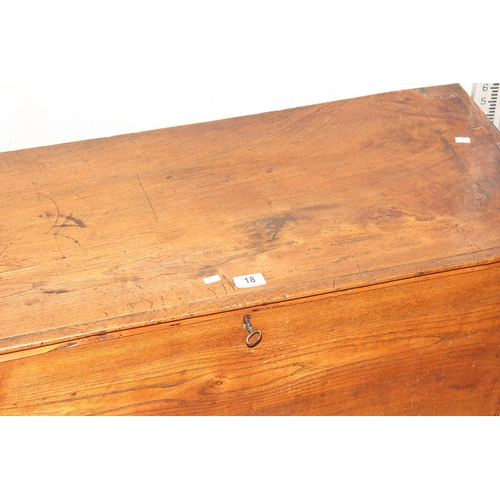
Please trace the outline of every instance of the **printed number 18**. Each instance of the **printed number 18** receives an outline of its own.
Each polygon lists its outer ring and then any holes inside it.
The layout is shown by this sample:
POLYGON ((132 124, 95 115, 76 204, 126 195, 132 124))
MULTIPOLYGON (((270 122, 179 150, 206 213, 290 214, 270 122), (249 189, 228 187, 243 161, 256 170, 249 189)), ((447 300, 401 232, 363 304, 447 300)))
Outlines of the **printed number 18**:
POLYGON ((250 277, 246 277, 245 280, 248 283, 254 283, 256 282, 255 277, 251 276, 250 277))

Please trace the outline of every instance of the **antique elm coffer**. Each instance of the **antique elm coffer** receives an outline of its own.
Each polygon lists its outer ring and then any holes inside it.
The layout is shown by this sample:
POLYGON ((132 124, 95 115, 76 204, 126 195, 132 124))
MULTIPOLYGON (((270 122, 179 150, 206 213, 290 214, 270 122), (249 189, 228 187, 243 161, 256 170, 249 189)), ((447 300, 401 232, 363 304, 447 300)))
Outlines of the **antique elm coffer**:
POLYGON ((458 84, 377 95, 213 122, 0 154, 0 415, 499 415, 500 407, 500 134, 458 84))

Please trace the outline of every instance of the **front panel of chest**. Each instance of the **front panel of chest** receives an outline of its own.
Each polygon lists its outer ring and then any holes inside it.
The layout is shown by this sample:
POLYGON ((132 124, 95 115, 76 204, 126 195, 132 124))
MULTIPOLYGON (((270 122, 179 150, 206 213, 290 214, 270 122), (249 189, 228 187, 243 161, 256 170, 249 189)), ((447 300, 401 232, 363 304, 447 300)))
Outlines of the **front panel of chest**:
MULTIPOLYGON (((493 266, 423 279, 417 279, 240 311, 234 311, 174 324, 146 328, 141 332, 122 332, 42 349, 17 358, 4 356, 0 365, 0 415, 40 414, 59 415, 309 415, 494 414, 500 412, 500 315, 498 311, 500 267, 493 266), (250 326, 262 332, 262 341, 250 349, 245 342, 250 326)), ((259 338, 254 334, 249 343, 259 338)))

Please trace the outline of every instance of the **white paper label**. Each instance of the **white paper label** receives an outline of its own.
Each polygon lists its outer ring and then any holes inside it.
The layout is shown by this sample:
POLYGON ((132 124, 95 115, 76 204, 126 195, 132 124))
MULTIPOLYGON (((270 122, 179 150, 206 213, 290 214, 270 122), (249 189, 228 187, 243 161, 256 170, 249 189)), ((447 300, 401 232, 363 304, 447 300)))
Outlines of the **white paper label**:
POLYGON ((216 282, 221 281, 221 279, 219 275, 213 275, 215 276, 208 277, 203 279, 204 283, 208 285, 209 284, 216 282))
POLYGON ((266 285, 266 282, 262 274, 263 273, 257 273, 251 274, 241 276, 233 277, 233 280, 237 288, 247 288, 259 286, 266 285))
POLYGON ((455 137, 456 143, 471 143, 471 141, 470 137, 455 137))

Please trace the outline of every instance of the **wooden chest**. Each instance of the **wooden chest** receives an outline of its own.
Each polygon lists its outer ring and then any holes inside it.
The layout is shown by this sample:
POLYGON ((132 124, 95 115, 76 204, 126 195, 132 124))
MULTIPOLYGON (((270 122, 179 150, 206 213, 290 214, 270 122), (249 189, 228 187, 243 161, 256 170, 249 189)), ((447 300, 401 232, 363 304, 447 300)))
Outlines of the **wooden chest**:
POLYGON ((227 120, 0 154, 0 414, 5 415, 416 415, 500 414, 500 134, 458 84, 390 93, 227 120))

